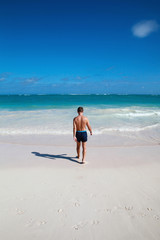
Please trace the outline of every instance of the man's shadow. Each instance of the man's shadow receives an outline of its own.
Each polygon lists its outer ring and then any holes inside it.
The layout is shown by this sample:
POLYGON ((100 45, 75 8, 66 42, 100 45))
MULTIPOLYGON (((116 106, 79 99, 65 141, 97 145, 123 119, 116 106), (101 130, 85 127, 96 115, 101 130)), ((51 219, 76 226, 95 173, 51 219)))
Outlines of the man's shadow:
POLYGON ((56 160, 58 158, 59 159, 63 159, 71 161, 76 163, 81 164, 81 162, 78 162, 80 161, 74 159, 74 157, 68 157, 67 154, 54 155, 46 154, 42 154, 38 152, 33 152, 31 153, 36 155, 35 156, 46 158, 52 159, 56 160))

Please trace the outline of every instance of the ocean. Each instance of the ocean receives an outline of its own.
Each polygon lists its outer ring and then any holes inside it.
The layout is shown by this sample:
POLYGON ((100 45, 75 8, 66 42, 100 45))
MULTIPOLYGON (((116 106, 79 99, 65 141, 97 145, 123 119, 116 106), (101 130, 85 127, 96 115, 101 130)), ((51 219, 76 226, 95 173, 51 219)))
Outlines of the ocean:
POLYGON ((93 135, 112 134, 133 137, 143 136, 157 143, 160 141, 160 95, 0 95, 0 135, 22 135, 39 134, 62 135, 72 134, 72 127, 73 119, 77 114, 77 109, 80 105, 84 107, 84 115, 88 117, 93 130, 93 135))

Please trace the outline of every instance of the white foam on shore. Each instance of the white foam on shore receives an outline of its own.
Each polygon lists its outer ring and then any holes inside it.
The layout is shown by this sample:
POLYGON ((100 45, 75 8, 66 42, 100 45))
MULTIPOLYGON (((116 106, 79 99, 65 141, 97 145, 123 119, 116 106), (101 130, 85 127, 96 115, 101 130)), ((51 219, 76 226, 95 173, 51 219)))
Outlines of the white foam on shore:
MULTIPOLYGON (((84 114, 87 113, 87 117, 89 118, 91 126, 92 126, 94 135, 107 134, 118 134, 122 136, 131 136, 144 133, 146 137, 151 138, 152 135, 156 136, 156 139, 160 139, 160 112, 158 108, 126 107, 128 108, 110 108, 106 109, 86 108, 84 114)), ((43 110, 21 111, 1 111, 0 120, 0 135, 31 135, 29 134, 42 135, 46 134, 49 135, 72 135, 72 121, 76 113, 75 109, 50 109, 48 110, 43 110)))
MULTIPOLYGON (((45 129, 38 129, 32 128, 28 129, 26 128, 21 129, 7 128, 0 128, 0 134, 3 135, 28 135, 32 134, 41 135, 45 134, 54 135, 71 135, 72 133, 71 131, 63 130, 56 130, 48 129, 48 130, 44 128, 45 129)), ((160 124, 156 124, 152 126, 148 126, 143 128, 131 128, 133 127, 127 128, 107 128, 95 129, 94 132, 95 135, 104 134, 108 132, 137 132, 144 131, 148 129, 157 128, 155 127, 160 128, 160 124)))

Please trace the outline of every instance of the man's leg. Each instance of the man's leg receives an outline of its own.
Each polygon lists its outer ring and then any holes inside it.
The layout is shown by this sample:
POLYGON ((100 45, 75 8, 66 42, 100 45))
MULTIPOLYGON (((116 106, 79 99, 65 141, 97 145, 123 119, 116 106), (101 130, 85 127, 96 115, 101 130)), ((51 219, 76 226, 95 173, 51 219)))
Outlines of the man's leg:
POLYGON ((82 142, 83 153, 82 162, 83 163, 85 163, 86 151, 86 142, 82 142))
POLYGON ((77 156, 79 160, 80 157, 80 142, 77 141, 77 156))

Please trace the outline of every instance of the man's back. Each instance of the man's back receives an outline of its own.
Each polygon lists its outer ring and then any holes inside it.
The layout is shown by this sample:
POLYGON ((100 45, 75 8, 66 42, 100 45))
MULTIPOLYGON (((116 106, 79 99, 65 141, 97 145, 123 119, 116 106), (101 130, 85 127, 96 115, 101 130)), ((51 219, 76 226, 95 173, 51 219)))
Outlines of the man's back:
POLYGON ((79 131, 85 131, 86 129, 86 124, 88 127, 88 121, 87 117, 83 116, 84 115, 80 115, 76 117, 75 116, 74 121, 76 126, 76 130, 79 131))

